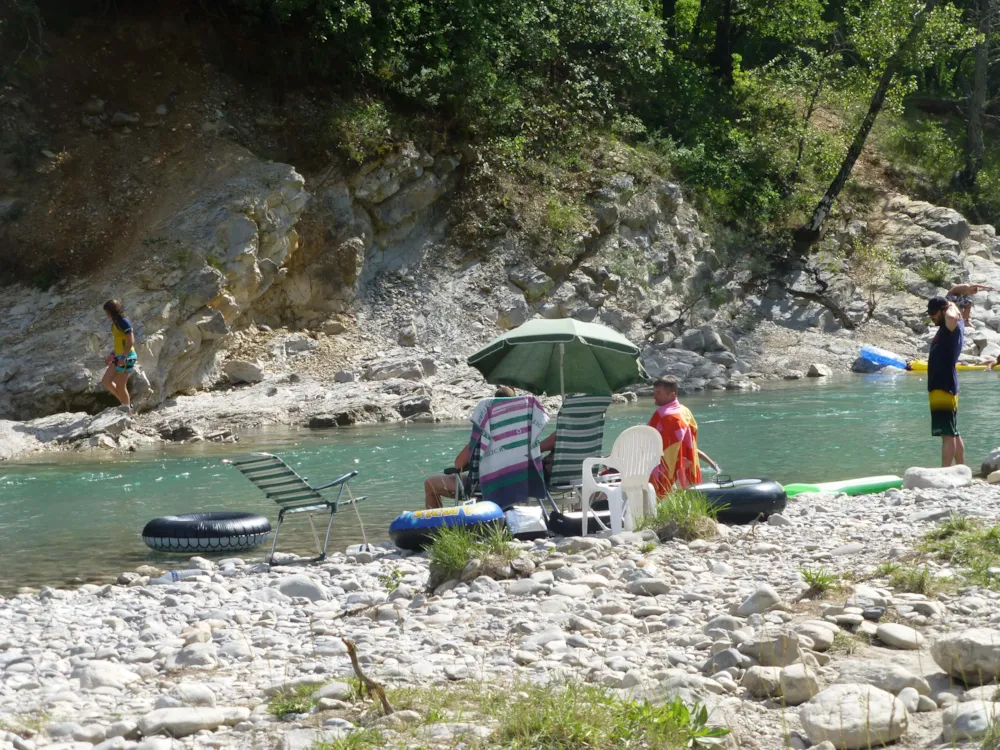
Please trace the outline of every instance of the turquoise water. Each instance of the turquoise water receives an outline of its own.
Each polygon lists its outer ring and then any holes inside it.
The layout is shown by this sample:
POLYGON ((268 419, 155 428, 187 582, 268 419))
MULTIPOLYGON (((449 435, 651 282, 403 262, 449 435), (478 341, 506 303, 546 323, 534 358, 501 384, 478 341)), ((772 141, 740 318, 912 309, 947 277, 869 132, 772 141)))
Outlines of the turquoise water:
MULTIPOLYGON (((403 509, 422 506, 422 479, 449 464, 469 433, 465 425, 391 425, 335 430, 265 431, 244 435, 239 445, 204 444, 153 449, 128 456, 48 453, 28 462, 0 465, 0 593, 20 586, 65 583, 77 577, 88 580, 130 569, 144 562, 177 568, 185 558, 155 553, 144 546, 139 534, 147 519, 171 513, 234 509, 261 513, 276 521, 276 509, 235 470, 220 463, 222 457, 249 450, 276 451, 314 482, 331 479, 350 469, 359 471, 353 490, 369 497, 360 508, 371 541, 385 540, 388 523, 403 509)), ((912 465, 934 465, 939 461, 940 441, 930 437, 924 378, 915 374, 773 384, 756 393, 685 397, 700 423, 700 445, 733 477, 765 476, 782 481, 826 481, 901 471, 912 465)), ((959 422, 968 447, 968 461, 975 469, 989 450, 1000 444, 1000 381, 995 373, 964 373, 959 422)), ((623 428, 647 421, 654 405, 648 401, 610 411, 606 447, 623 428)), ((314 548, 308 522, 301 517, 285 524, 279 549, 307 554, 314 548)), ((330 548, 335 551, 361 539, 357 517, 348 506, 336 522, 330 548)), ((246 557, 261 557, 266 549, 261 548, 246 557)), ((321 535, 326 526, 316 520, 321 535)))

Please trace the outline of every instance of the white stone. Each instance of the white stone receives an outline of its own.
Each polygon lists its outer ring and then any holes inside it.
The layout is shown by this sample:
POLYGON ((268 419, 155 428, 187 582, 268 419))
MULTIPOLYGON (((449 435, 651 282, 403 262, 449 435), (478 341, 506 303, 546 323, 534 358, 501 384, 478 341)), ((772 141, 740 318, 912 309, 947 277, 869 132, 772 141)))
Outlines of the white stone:
POLYGON ((329 596, 325 588, 311 578, 305 575, 293 575, 282 578, 276 583, 275 588, 286 596, 294 598, 305 598, 314 602, 327 600, 329 596))
POLYGON ((139 731, 146 737, 159 734, 167 734, 173 737, 184 737, 206 729, 213 731, 225 723, 226 716, 222 709, 202 707, 184 707, 180 708, 168 708, 155 710, 144 716, 138 722, 139 731))
POLYGON ((800 709, 800 719, 811 744, 830 741, 840 750, 860 750, 890 743, 900 738, 906 731, 908 723, 908 714, 902 703, 890 693, 868 685, 848 684, 835 684, 820 692, 800 709))
POLYGON ((81 688, 86 689, 106 688, 107 687, 121 689, 128 685, 141 679, 139 675, 119 664, 105 661, 92 661, 78 673, 81 688))
POLYGON ((935 661, 946 673, 968 685, 977 685, 991 682, 1000 679, 1000 631, 987 628, 972 628, 960 632, 946 634, 940 637, 932 644, 931 653, 935 661))
POLYGON ((746 688, 751 695, 757 698, 778 697, 781 693, 781 668, 774 667, 751 666, 744 674, 739 686, 746 688))
POLYGON ((923 636, 913 628, 897 623, 881 623, 876 630, 876 637, 887 646, 903 650, 918 650, 924 642, 923 636))
POLYGON ((802 663, 796 663, 783 668, 780 675, 780 685, 785 704, 791 706, 799 705, 808 701, 820 692, 820 686, 816 674, 812 668, 802 663))
POLYGON ((974 701, 955 704, 947 708, 942 715, 942 722, 943 738, 946 743, 953 743, 980 739, 987 733, 1000 714, 1000 703, 981 701, 974 701))
POLYGON ((932 468, 914 467, 907 469, 904 474, 903 489, 953 489, 967 486, 972 483, 972 471, 968 466, 962 465, 947 467, 938 467, 932 468))
POLYGON ((648 596, 655 596, 669 593, 671 588, 668 582, 664 580, 655 578, 643 578, 629 583, 626 588, 629 593, 648 596))
POLYGON ((830 367, 826 365, 818 363, 814 363, 809 366, 807 373, 807 376, 811 378, 822 377, 828 377, 832 375, 832 371, 830 367))
POLYGON ((906 687, 896 696, 904 705, 907 709, 908 713, 913 714, 919 711, 921 696, 915 688, 910 687, 906 687))
POLYGON ((182 706, 203 707, 215 707, 216 703, 216 697, 214 692, 209 686, 202 683, 180 683, 171 690, 171 696, 175 698, 180 702, 182 706))
POLYGON ((741 603, 734 613, 738 616, 744 617, 754 614, 763 613, 775 605, 780 602, 780 597, 774 588, 768 584, 763 584, 757 588, 755 592, 741 603))
POLYGON ((231 360, 225 364, 224 371, 232 383, 257 383, 263 381, 265 376, 264 368, 260 363, 241 360, 231 360))

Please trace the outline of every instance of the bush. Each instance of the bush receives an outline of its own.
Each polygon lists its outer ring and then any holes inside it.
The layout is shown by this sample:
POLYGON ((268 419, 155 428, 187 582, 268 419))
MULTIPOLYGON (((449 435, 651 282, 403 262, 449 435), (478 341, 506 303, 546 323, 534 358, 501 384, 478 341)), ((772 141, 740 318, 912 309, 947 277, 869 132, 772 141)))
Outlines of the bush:
POLYGON ((272 697, 269 706, 270 713, 280 719, 290 715, 308 713, 316 703, 313 696, 317 689, 315 686, 303 686, 285 688, 272 697))
MULTIPOLYGON (((962 568, 962 574, 970 584, 1000 588, 1000 579, 995 572, 1000 566, 1000 525, 987 526, 977 520, 958 516, 954 516, 934 530, 925 535, 921 543, 921 549, 940 560, 962 568)), ((914 586, 918 585, 930 587, 934 582, 926 565, 922 571, 915 570, 907 574, 903 582, 914 586)))
POLYGON ((716 520, 718 513, 726 507, 713 505, 703 493, 689 490, 674 490, 658 501, 653 515, 642 518, 638 524, 639 529, 654 529, 662 542, 676 537, 688 541, 700 538, 713 538, 716 533, 716 520))
POLYGON ((483 528, 473 528, 462 526, 444 527, 435 532, 432 542, 427 551, 430 563, 431 579, 430 586, 434 588, 434 582, 442 582, 459 577, 471 561, 477 559, 493 563, 508 564, 517 556, 517 550, 510 544, 513 540, 506 528, 490 523, 483 528))
POLYGON ((823 567, 816 570, 810 569, 801 569, 800 574, 803 580, 809 587, 803 598, 807 598, 821 595, 838 585, 838 577, 834 574, 827 572, 823 567))
POLYGON ((926 281, 938 287, 948 287, 951 277, 951 270, 945 263, 925 258, 914 269, 917 274, 926 281))

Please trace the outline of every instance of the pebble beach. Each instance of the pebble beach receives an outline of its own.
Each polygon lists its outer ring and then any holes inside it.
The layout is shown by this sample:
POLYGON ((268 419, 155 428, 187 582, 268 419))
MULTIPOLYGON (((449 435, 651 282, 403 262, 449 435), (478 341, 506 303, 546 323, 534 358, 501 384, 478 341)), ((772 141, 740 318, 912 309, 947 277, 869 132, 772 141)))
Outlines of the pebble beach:
POLYGON ((367 747, 496 747, 497 719, 484 715, 422 709, 419 704, 384 716, 376 700, 358 698, 345 639, 355 644, 363 673, 390 691, 482 688, 506 690, 522 685, 579 683, 599 686, 627 700, 667 701, 675 697, 708 708, 710 724, 728 727, 727 746, 748 748, 861 747, 895 741, 903 748, 976 740, 989 730, 1000 704, 992 702, 1000 669, 1000 592, 963 583, 962 570, 940 561, 919 561, 939 585, 931 596, 891 590, 883 564, 915 565, 913 554, 921 536, 956 513, 993 525, 1000 514, 1000 489, 978 483, 955 489, 893 490, 874 496, 801 495, 766 524, 720 528, 715 539, 659 543, 652 531, 518 543, 515 578, 496 581, 474 566, 430 592, 427 556, 400 552, 387 545, 314 563, 285 554, 274 567, 233 559, 179 561, 177 568, 201 571, 177 583, 152 583, 163 571, 146 568, 122 574, 114 585, 28 591, 0 601, 0 750, 171 750, 217 748, 308 750, 324 742, 333 747, 364 731, 367 747), (309 695, 309 709, 301 713, 276 717, 273 702, 290 690, 309 695), (811 596, 802 571, 821 571, 839 582, 821 596, 811 596))

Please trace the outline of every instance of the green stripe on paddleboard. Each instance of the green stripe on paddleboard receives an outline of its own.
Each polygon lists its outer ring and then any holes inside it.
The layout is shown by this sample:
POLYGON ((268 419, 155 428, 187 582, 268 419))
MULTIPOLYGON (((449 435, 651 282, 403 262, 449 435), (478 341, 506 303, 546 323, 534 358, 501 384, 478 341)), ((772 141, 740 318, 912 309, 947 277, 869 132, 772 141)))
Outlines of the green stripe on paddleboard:
POLYGON ((902 478, 889 476, 815 484, 789 484, 784 486, 788 497, 793 497, 799 494, 808 493, 841 493, 851 496, 880 493, 889 489, 900 488, 903 482, 902 478))

